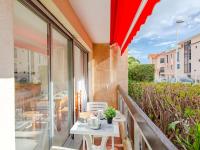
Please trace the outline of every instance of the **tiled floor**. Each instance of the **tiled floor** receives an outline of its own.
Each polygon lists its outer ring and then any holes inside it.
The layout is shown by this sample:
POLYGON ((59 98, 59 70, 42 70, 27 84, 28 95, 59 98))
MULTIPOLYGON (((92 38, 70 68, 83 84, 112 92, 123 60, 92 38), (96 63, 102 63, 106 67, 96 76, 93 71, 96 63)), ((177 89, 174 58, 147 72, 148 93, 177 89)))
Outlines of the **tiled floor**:
MULTIPOLYGON (((81 150, 83 150, 83 147, 81 147, 82 144, 82 136, 79 136, 75 135, 74 140, 70 139, 65 143, 64 147, 72 148, 77 149, 79 149, 79 146, 81 150)), ((115 150, 123 150, 123 145, 121 144, 122 142, 121 143, 121 138, 116 138, 114 139, 115 141, 115 150)), ((112 141, 110 137, 107 143, 107 150, 111 150, 112 145, 112 141)), ((101 138, 95 138, 95 145, 100 145, 101 142, 101 138)))
MULTIPOLYGON (((115 143, 115 150, 123 150, 123 147, 121 143, 121 139, 120 138, 116 138, 114 139, 115 143)), ((107 143, 107 150, 111 150, 112 145, 112 141, 110 137, 107 143)), ((100 145, 101 141, 101 138, 96 138, 94 142, 95 142, 95 145, 100 145)))

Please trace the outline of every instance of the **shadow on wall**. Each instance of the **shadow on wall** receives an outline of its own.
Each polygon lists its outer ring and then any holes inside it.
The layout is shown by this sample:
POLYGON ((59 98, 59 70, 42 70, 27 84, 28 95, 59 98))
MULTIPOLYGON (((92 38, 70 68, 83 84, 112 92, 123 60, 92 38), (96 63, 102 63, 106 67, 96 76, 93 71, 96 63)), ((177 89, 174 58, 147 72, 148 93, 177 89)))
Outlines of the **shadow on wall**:
POLYGON ((111 47, 107 44, 95 44, 94 47, 94 53, 93 58, 95 63, 94 66, 94 100, 97 101, 104 101, 108 102, 108 104, 113 106, 116 107, 117 105, 117 97, 116 88, 119 83, 127 92, 128 86, 128 56, 126 51, 122 57, 120 54, 120 50, 115 50, 109 48, 111 47))

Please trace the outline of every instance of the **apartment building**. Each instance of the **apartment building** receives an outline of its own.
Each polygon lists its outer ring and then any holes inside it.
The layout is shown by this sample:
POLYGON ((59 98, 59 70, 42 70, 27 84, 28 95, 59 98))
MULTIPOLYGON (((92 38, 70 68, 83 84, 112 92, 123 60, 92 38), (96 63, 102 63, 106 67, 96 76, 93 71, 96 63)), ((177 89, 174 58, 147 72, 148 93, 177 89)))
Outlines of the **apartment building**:
POLYGON ((173 49, 156 54, 150 54, 149 57, 150 63, 155 65, 155 78, 156 80, 165 79, 167 80, 176 76, 175 73, 175 66, 176 68, 177 74, 177 78, 183 78, 188 77, 193 79, 193 80, 198 82, 200 79, 200 34, 199 34, 180 42, 178 48, 177 55, 177 59, 176 56, 176 49, 173 49), (177 60, 177 65, 176 63, 177 60))
POLYGON ((175 54, 176 50, 175 49, 171 49, 171 50, 160 52, 162 53, 154 54, 150 54, 149 57, 150 63, 155 65, 155 79, 156 81, 162 79, 164 79, 169 80, 175 76, 175 54))
POLYGON ((180 42, 179 44, 179 48, 177 54, 177 77, 184 77, 186 76, 191 78, 194 80, 199 81, 200 79, 200 34, 199 34, 180 42))

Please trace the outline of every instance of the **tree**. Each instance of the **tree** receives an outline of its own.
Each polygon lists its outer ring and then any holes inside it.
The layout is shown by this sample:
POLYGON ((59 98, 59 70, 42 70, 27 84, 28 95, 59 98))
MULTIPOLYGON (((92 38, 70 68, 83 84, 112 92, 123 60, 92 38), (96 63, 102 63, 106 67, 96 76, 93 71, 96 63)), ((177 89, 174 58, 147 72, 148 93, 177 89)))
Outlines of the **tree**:
POLYGON ((129 63, 128 70, 128 77, 130 82, 133 81, 145 81, 150 82, 154 80, 154 65, 150 64, 140 64, 140 61, 133 57, 129 57, 128 60, 128 65, 129 63))
POLYGON ((137 59, 131 56, 129 56, 128 59, 128 65, 130 66, 131 65, 140 64, 140 61, 137 59))

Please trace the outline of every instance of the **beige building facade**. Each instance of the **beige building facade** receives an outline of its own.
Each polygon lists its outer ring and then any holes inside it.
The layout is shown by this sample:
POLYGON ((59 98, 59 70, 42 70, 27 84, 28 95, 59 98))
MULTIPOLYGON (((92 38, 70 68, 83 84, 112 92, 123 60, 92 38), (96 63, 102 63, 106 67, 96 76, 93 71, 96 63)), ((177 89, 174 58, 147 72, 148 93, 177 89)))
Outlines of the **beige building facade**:
POLYGON ((195 82, 195 80, 198 81, 200 80, 200 34, 197 35, 192 37, 179 43, 179 48, 177 54, 178 55, 177 62, 177 77, 184 77, 186 76, 192 78, 195 82))
POLYGON ((151 54, 149 55, 149 59, 150 63, 155 65, 155 80, 158 80, 163 79, 168 81, 169 80, 177 76, 177 79, 182 78, 190 78, 194 80, 195 82, 199 82, 200 78, 200 34, 194 36, 179 43, 177 54, 177 58, 176 55, 176 49, 173 49, 156 54, 151 54))
POLYGON ((149 55, 149 59, 151 64, 154 64, 155 68, 155 81, 164 80, 169 80, 175 76, 175 49, 171 49, 171 50, 160 52, 162 53, 156 54, 151 54, 149 55))

